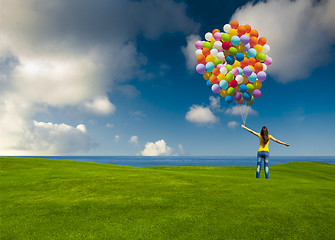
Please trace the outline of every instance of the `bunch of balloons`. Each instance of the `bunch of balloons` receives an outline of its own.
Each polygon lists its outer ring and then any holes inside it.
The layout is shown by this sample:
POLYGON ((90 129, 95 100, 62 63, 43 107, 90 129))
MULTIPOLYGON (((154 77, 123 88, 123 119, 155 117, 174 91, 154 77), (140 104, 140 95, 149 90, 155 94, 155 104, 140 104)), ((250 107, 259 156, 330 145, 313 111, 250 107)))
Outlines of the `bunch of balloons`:
POLYGON ((196 57, 198 64, 196 70, 200 75, 201 73, 206 81, 207 86, 215 93, 219 93, 224 98, 226 103, 232 103, 234 99, 237 104, 243 104, 244 100, 249 106, 253 103, 255 98, 260 98, 262 83, 266 78, 266 74, 267 66, 272 64, 272 58, 266 54, 271 50, 265 37, 259 37, 259 33, 249 25, 241 25, 236 21, 232 21, 231 24, 225 24, 223 28, 224 32, 220 32, 220 29, 215 29, 211 32, 205 34, 206 41, 198 41, 195 43, 196 51, 196 57))

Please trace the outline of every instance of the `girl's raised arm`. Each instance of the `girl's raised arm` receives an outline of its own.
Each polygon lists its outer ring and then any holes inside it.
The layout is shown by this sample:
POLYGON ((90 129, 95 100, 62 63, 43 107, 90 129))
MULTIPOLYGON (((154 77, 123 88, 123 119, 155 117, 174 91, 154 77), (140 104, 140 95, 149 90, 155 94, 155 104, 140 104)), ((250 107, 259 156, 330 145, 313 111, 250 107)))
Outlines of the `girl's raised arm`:
POLYGON ((270 139, 273 140, 273 141, 286 146, 290 146, 290 144, 286 143, 283 142, 277 139, 272 136, 271 137, 270 139))
POLYGON ((243 125, 240 126, 250 132, 256 136, 258 136, 259 133, 256 132, 250 129, 243 125))

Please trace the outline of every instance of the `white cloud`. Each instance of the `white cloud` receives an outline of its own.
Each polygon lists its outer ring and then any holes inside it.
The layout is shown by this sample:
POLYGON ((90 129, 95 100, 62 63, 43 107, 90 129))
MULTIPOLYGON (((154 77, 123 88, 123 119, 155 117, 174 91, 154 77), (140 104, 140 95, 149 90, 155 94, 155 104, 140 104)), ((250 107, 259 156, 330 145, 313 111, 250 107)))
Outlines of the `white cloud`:
POLYGON ((195 52, 196 51, 195 42, 201 39, 199 35, 197 35, 191 34, 193 35, 189 35, 186 39, 187 43, 186 47, 184 46, 181 47, 181 48, 186 60, 186 65, 189 71, 193 72, 195 71, 195 67, 197 64, 195 52))
POLYGON ((115 135, 115 139, 114 137, 115 142, 118 142, 120 138, 120 136, 119 135, 115 135))
POLYGON ((116 111, 116 107, 109 101, 108 97, 104 96, 100 97, 97 97, 91 101, 87 101, 83 103, 83 105, 86 111, 96 114, 101 115, 107 115, 112 114, 116 111))
POLYGON ((141 153, 142 156, 168 156, 172 154, 172 150, 171 147, 167 146, 166 142, 162 139, 163 140, 159 140, 154 143, 155 142, 148 142, 145 144, 145 148, 141 153))
POLYGON ((222 98, 218 97, 215 97, 211 96, 209 97, 210 103, 210 107, 213 111, 220 112, 224 110, 222 109, 221 108, 220 99, 222 98))
POLYGON ((261 36, 266 37, 271 48, 269 54, 273 59, 273 63, 267 70, 280 82, 288 82, 308 77, 313 70, 335 58, 331 49, 335 39, 335 1, 331 0, 318 2, 310 0, 298 0, 294 1, 286 0, 269 0, 267 1, 251 2, 240 8, 235 12, 231 19, 239 21, 242 24, 249 24, 258 30, 261 36))
POLYGON ((195 123, 201 124, 214 123, 218 121, 217 117, 213 114, 209 107, 205 107, 198 105, 195 105, 191 106, 185 117, 187 121, 189 121, 195 123))
POLYGON ((229 121, 228 123, 228 127, 232 129, 235 129, 239 124, 235 121, 229 121))
POLYGON ((185 153, 185 152, 184 148, 182 144, 180 144, 178 145, 179 153, 178 155, 184 155, 185 153))
POLYGON ((114 124, 108 123, 107 122, 106 127, 111 128, 115 127, 114 126, 114 124))
POLYGON ((136 145, 138 145, 138 136, 131 136, 130 140, 129 138, 129 143, 136 145))
POLYGON ((256 115, 258 114, 251 106, 243 105, 238 105, 227 109, 225 112, 226 114, 231 115, 238 116, 242 114, 244 114, 248 115, 248 114, 252 115, 256 115))

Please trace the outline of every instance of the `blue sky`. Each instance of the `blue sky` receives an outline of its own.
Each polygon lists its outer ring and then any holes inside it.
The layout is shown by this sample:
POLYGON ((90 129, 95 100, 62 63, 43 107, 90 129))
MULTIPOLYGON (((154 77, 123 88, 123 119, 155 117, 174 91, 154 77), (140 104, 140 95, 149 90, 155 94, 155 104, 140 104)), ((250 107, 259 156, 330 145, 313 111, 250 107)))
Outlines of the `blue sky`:
POLYGON ((309 1, 271 1, 263 2, 233 1, 178 1, 74 1, 70 3, 63 1, 48 3, 36 0, 22 1, 6 1, 2 2, 2 27, 0 47, 1 92, 0 109, 2 113, 0 141, 0 154, 5 155, 199 155, 246 156, 254 155, 258 147, 258 139, 239 127, 242 122, 241 116, 231 114, 232 105, 227 104, 216 94, 206 87, 204 78, 195 71, 194 39, 204 40, 205 33, 216 28, 222 31, 223 25, 236 19, 243 24, 249 24, 267 37, 271 50, 269 54, 273 59, 273 64, 268 67, 268 77, 263 83, 261 96, 252 106, 254 114, 249 114, 245 125, 257 131, 265 124, 273 136, 292 145, 288 148, 272 142, 270 149, 272 155, 335 155, 334 125, 335 113, 333 88, 335 36, 334 2, 327 1, 314 5, 309 1), (209 110, 213 121, 199 123, 186 120, 186 114, 193 108, 209 110))

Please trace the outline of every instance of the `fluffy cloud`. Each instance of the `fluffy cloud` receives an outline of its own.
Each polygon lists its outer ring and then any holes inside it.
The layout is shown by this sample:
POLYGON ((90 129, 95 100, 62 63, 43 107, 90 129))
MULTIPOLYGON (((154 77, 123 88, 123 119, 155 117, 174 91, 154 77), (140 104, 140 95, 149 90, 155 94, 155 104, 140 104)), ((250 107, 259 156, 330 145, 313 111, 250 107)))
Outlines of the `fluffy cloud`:
POLYGON ((118 142, 120 138, 120 136, 119 135, 115 135, 115 139, 114 137, 115 142, 118 142))
POLYGON ((268 68, 268 72, 272 74, 277 80, 284 83, 308 77, 313 70, 325 63, 325 59, 329 61, 335 58, 330 49, 335 40, 335 1, 331 0, 320 1, 304 0, 298 0, 294 1, 288 0, 269 0, 267 1, 258 1, 257 3, 251 2, 240 8, 235 12, 231 19, 239 21, 242 24, 249 24, 253 27, 259 30, 260 36, 265 36, 271 48, 269 55, 274 59, 274 63, 268 68))
POLYGON ((239 124, 235 121, 231 121, 229 122, 228 123, 228 127, 232 129, 235 129, 239 124))
POLYGON ((136 145, 138 145, 138 136, 131 136, 130 140, 129 138, 129 143, 136 145))
POLYGON ((145 148, 141 153, 142 156, 167 156, 171 155, 173 151, 171 148, 172 147, 167 146, 166 142, 162 139, 163 140, 159 140, 154 143, 155 142, 148 142, 145 144, 145 148))
POLYGON ((201 39, 199 35, 197 35, 191 34, 193 35, 189 35, 186 39, 187 43, 186 47, 184 46, 181 48, 186 60, 186 65, 188 69, 189 70, 193 73, 195 71, 195 67, 197 64, 195 53, 196 49, 195 46, 195 42, 201 39))
MULTIPOLYGON (((0 98, 0 111, 2 112, 0 138, 1 145, 0 149, 1 153, 18 152, 26 155, 34 152, 35 143, 40 146, 40 151, 53 153, 59 151, 69 151, 61 143, 67 141, 61 136, 66 136, 75 142, 76 137, 72 138, 70 134, 51 135, 59 130, 64 129, 64 125, 43 125, 32 121, 37 112, 48 111, 49 106, 61 109, 70 105, 78 110, 83 108, 92 114, 112 114, 116 108, 107 97, 114 86, 121 86, 114 88, 130 96, 138 96, 138 90, 132 85, 125 82, 139 76, 150 76, 142 68, 147 62, 147 58, 136 49, 136 36, 141 35, 149 39, 156 39, 166 32, 170 33, 181 32, 185 34, 189 34, 199 29, 199 25, 186 15, 186 5, 172 0, 162 1, 156 0, 132 1, 128 0, 76 1, 2 0, 1 5, 0 70, 1 93, 0 98), (32 149, 28 149, 24 143, 26 135, 32 137, 32 149), (47 145, 43 139, 50 139, 50 146, 47 145), (76 14, 72 13, 76 8, 76 14)), ((81 125, 78 129, 73 127, 67 131, 75 136, 85 136, 78 146, 74 146, 74 151, 88 148, 86 136, 81 125)), ((157 76, 168 70, 165 64, 161 64, 157 76)))
POLYGON ((227 109, 225 112, 225 113, 229 115, 238 116, 243 114, 248 115, 248 114, 252 115, 256 115, 259 114, 255 110, 250 107, 252 106, 242 105, 238 105, 227 109))
POLYGON ((210 107, 213 111, 220 112, 224 110, 222 108, 221 110, 220 97, 215 97, 211 96, 209 97, 210 103, 210 107))
POLYGON ((189 121, 195 123, 201 124, 214 123, 218 121, 218 120, 210 109, 209 107, 205 107, 198 105, 195 105, 191 106, 185 117, 187 121, 189 121))

